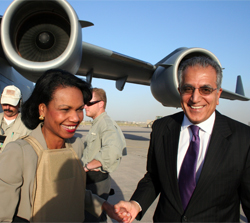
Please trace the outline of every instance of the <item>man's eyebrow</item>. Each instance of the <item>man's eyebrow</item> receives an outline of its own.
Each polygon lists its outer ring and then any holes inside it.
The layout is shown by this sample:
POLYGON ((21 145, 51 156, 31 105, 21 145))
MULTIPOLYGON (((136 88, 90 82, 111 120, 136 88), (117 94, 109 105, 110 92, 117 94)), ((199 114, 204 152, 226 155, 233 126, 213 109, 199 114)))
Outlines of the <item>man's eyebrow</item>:
POLYGON ((210 84, 206 84, 200 87, 210 87, 208 88, 212 87, 210 84))
MULTIPOLYGON (((184 84, 183 87, 195 87, 190 84, 184 84)), ((205 84, 201 86, 199 87, 213 87, 209 84, 205 84)))
POLYGON ((190 84, 184 84, 183 87, 194 87, 190 84))

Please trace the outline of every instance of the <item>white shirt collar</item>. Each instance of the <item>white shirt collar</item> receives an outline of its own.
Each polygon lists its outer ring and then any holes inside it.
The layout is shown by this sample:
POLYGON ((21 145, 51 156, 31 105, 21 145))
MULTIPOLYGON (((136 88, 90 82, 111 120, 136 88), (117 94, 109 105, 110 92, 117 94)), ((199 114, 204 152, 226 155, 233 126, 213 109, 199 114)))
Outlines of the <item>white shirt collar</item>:
MULTIPOLYGON (((214 124, 215 118, 215 110, 210 117, 206 120, 205 121, 198 124, 196 125, 200 127, 200 129, 207 133, 211 135, 214 124)), ((186 116, 184 113, 184 117, 181 128, 181 131, 187 128, 191 125, 193 125, 186 116)))
POLYGON ((16 119, 9 120, 4 117, 4 119, 7 124, 8 125, 9 125, 15 121, 16 119))

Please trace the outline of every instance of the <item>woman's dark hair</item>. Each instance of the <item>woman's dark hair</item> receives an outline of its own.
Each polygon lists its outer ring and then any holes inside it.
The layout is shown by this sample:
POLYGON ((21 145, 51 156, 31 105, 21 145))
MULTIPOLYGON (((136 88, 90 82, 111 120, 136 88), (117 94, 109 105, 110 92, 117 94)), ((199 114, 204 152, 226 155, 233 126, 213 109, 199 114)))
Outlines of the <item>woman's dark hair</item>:
POLYGON ((53 69, 45 72, 37 81, 34 89, 31 95, 27 101, 22 105, 22 109, 21 118, 26 127, 30 129, 35 129, 41 121, 39 118, 39 107, 38 109, 39 104, 44 103, 47 107, 49 103, 53 98, 53 95, 56 89, 60 87, 75 87, 81 90, 84 100, 85 105, 91 100, 92 96, 92 89, 90 84, 80 79, 74 75, 66 71, 59 69, 53 69))

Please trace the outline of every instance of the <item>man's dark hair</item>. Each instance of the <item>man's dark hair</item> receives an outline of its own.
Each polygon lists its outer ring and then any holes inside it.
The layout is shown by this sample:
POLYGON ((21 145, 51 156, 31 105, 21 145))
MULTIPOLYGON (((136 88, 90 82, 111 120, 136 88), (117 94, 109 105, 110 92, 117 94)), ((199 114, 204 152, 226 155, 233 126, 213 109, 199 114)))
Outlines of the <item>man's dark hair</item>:
POLYGON ((196 56, 198 57, 193 57, 186 60, 182 62, 181 63, 178 69, 178 81, 179 87, 181 87, 183 79, 183 72, 189 67, 200 66, 205 68, 209 66, 211 66, 215 69, 216 73, 216 81, 217 89, 219 89, 221 88, 222 78, 223 77, 222 73, 222 69, 218 63, 210 58, 203 56, 196 56))

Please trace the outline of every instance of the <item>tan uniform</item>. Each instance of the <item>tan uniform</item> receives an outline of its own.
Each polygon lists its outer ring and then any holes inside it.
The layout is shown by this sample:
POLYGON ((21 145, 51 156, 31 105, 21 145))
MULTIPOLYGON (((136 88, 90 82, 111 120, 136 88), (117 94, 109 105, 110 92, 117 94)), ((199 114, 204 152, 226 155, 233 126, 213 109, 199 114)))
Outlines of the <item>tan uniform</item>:
MULTIPOLYGON (((32 146, 25 141, 20 139, 16 141, 8 144, 0 157, 0 192, 1 196, 0 203, 0 222, 11 222, 16 209, 17 207, 17 216, 29 220, 32 215, 33 202, 32 200, 34 181, 36 175, 37 163, 37 155, 32 146)), ((85 190, 85 181, 82 189, 85 194, 85 210, 97 216, 98 216, 102 213, 101 206, 104 200, 94 195, 89 191, 85 190)), ((66 140, 66 149, 71 146, 78 157, 81 157, 84 149, 82 141, 78 138, 73 138, 66 140)), ((46 150, 48 150, 46 143, 41 130, 41 124, 36 129, 32 131, 30 135, 34 137, 41 145, 46 150)), ((68 211, 68 215, 66 220, 69 221, 72 214, 72 220, 76 219, 73 216, 75 214, 72 209, 68 211)), ((62 177, 58 175, 54 176, 54 169, 49 176, 46 176, 57 180, 62 177)), ((54 159, 52 164, 55 168, 57 166, 55 162, 62 165, 61 159, 59 160, 54 159)), ((63 199, 59 206, 63 204, 68 204, 68 200, 63 199)), ((72 191, 62 191, 69 197, 72 191)), ((77 206, 77 203, 71 203, 70 206, 77 206)), ((67 167, 68 171, 68 174, 72 174, 67 167)), ((59 192, 57 198, 60 199, 60 195, 59 192)), ((82 196, 82 191, 78 194, 82 196)), ((49 201, 46 205, 50 206, 49 201)), ((50 162, 48 158, 46 162, 50 162)), ((62 178, 66 178, 64 174, 62 178)), ((72 165, 69 163, 68 167, 72 165)), ((50 201, 55 204, 53 200, 50 201)), ((80 204, 78 205, 82 206, 84 205, 80 204)), ((78 210, 76 207, 74 210, 78 210)), ((63 215, 66 213, 60 213, 63 215)))
POLYGON ((14 141, 20 137, 26 135, 27 135, 33 130, 28 129, 23 123, 21 120, 21 113, 19 113, 17 117, 14 122, 13 122, 9 125, 8 126, 4 119, 4 113, 0 113, 0 117, 1 127, 3 129, 4 133, 3 135, 6 136, 5 140, 2 146, 1 148, 0 146, 0 152, 2 152, 7 144, 8 143, 12 141, 14 141))
POLYGON ((92 161, 94 159, 99 161, 103 165, 98 168, 101 172, 110 173, 116 170, 120 163, 122 155, 127 155, 125 138, 120 128, 115 121, 114 121, 108 116, 106 112, 104 112, 93 120, 91 128, 87 134, 84 139, 84 145, 85 147, 82 159, 83 163, 85 164, 92 161))

